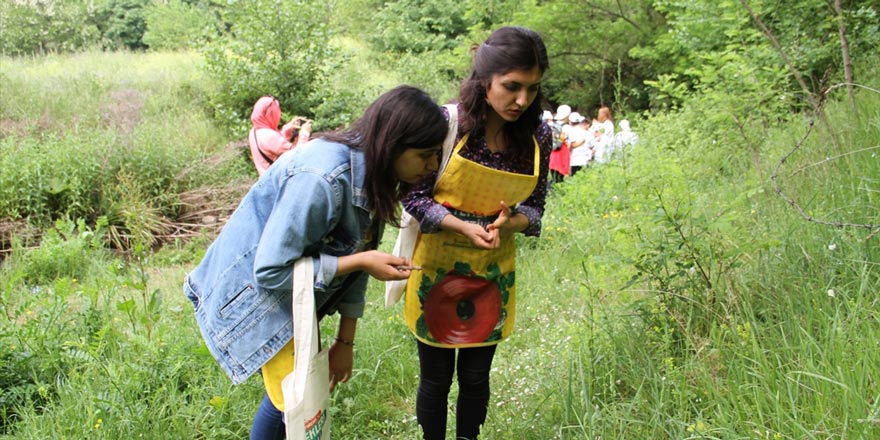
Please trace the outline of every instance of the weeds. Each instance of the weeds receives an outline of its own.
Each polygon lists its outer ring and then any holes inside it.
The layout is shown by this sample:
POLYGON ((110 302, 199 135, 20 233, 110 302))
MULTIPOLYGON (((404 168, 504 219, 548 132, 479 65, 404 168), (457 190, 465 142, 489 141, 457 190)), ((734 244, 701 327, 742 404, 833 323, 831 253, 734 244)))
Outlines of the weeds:
MULTIPOLYGON (((880 311, 880 236, 873 231, 831 228, 805 221, 773 193, 767 180, 774 157, 780 157, 796 142, 802 126, 796 118, 758 136, 748 131, 749 151, 737 156, 741 135, 713 139, 712 123, 690 124, 715 101, 682 106, 678 114, 641 122, 641 142, 621 160, 585 170, 552 190, 540 238, 519 238, 516 332, 499 346, 491 377, 492 396, 482 440, 615 438, 652 439, 714 438, 787 439, 865 439, 879 437, 880 311)), ((180 285, 187 271, 199 260, 212 237, 175 242, 153 253, 150 237, 165 211, 158 190, 174 186, 162 169, 172 148, 162 147, 138 164, 113 167, 113 184, 102 188, 120 201, 108 218, 60 215, 36 249, 19 244, 4 262, 0 276, 0 434, 12 438, 192 438, 228 439, 245 437, 263 390, 258 376, 234 388, 208 353, 180 285), (131 252, 111 255, 104 246, 112 226, 131 252)), ((333 393, 334 437, 350 439, 411 439, 420 436, 414 411, 419 370, 415 344, 403 322, 401 307, 382 308, 382 284, 370 282, 366 316, 359 322, 354 377, 333 393)), ((843 163, 827 161, 820 138, 809 138, 783 182, 809 212, 870 223, 875 220, 877 161, 865 147, 878 144, 878 97, 859 94, 860 125, 839 124, 842 143, 862 152, 843 163)), ((25 203, 39 214, 68 204, 68 194, 83 194, 93 162, 84 158, 83 167, 50 204, 52 184, 23 178, 51 172, 40 165, 26 172, 3 155, 0 207, 11 210, 6 183, 27 180, 19 191, 36 191, 25 203)), ((176 106, 149 94, 140 110, 147 121, 156 109, 176 106)), ((833 107, 827 112, 831 121, 842 121, 847 114, 833 107)), ((324 334, 332 334, 336 317, 323 321, 324 334)), ((458 391, 452 387, 450 414, 458 391)), ((204 176, 222 182, 228 175, 204 176)))

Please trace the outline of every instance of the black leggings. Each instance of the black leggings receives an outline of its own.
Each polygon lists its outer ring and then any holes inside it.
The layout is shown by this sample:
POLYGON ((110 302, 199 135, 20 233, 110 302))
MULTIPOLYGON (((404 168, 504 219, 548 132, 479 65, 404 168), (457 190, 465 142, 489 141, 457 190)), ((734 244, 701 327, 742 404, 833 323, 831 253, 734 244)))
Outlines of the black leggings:
MULTIPOLYGON (((417 340, 420 363, 420 379, 416 404, 417 419, 422 428, 425 440, 445 440, 447 416, 447 400, 456 366, 456 349, 432 347, 417 340)), ((459 389, 459 394, 456 406, 456 439, 477 440, 481 426, 485 420, 490 393, 489 375, 496 345, 486 347, 464 348, 458 349, 457 373, 459 389)))

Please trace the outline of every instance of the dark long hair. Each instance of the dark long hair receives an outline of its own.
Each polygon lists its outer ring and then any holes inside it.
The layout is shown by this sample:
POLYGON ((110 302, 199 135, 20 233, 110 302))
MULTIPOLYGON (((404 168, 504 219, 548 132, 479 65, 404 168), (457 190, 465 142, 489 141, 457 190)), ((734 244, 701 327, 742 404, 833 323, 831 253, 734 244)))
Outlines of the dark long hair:
POLYGON ((398 213, 398 203, 408 186, 397 178, 394 169, 394 163, 406 149, 429 149, 441 144, 446 136, 448 127, 442 110, 426 92, 414 87, 401 85, 383 94, 368 107, 362 117, 353 123, 347 130, 323 134, 321 137, 331 141, 343 143, 364 151, 366 164, 365 181, 366 196, 378 219, 395 225, 399 224, 398 213))
MULTIPOLYGON (((494 76, 508 73, 514 70, 529 70, 537 66, 542 74, 550 67, 546 49, 541 37, 533 30, 522 27, 503 27, 494 31, 485 42, 473 48, 474 56, 471 72, 460 86, 459 97, 463 112, 460 118, 460 132, 466 132, 483 127, 489 109, 486 102, 487 90, 494 76)), ((523 113, 517 121, 504 123, 503 134, 508 144, 514 154, 526 154, 532 150, 532 138, 539 124, 542 111, 541 104, 545 100, 541 89, 532 103, 523 113)))

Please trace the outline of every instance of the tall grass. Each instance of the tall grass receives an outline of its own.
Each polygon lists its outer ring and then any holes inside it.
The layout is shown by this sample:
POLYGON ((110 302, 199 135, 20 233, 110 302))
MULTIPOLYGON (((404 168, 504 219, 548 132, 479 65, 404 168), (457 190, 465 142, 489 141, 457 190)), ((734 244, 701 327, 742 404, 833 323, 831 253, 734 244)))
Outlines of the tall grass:
MULTIPOLYGON (((84 54, 20 59, 4 59, 0 66, 0 188, 0 219, 28 218, 30 222, 45 229, 58 217, 85 218, 93 225, 99 216, 108 217, 111 227, 122 229, 121 235, 142 235, 148 239, 161 231, 177 213, 179 193, 205 182, 217 181, 216 171, 204 166, 204 159, 222 150, 227 135, 213 126, 204 102, 205 90, 198 55, 190 53, 144 54, 93 52, 84 54), (136 215, 129 213, 134 205, 139 207, 136 215)), ((234 169, 220 170, 225 175, 234 169)))
MULTIPOLYGON (((880 439, 880 349, 880 306, 880 249, 876 229, 837 228, 808 221, 776 194, 769 179, 779 159, 801 139, 808 122, 799 116, 772 126, 753 126, 758 156, 743 152, 736 136, 711 136, 726 129, 688 124, 709 109, 698 100, 674 114, 657 116, 638 125, 642 142, 612 163, 587 169, 552 189, 541 238, 519 239, 517 328, 512 337, 499 346, 492 372, 492 398, 482 439, 607 439, 880 439)), ((45 241, 39 252, 17 247, 0 272, 0 434, 6 438, 245 438, 263 389, 258 376, 234 388, 207 353, 180 285, 185 274, 197 263, 210 239, 172 243, 155 253, 140 249, 128 261, 94 250, 93 237, 101 232, 62 221, 55 239, 45 241), (76 271, 62 271, 46 262, 46 255, 53 255, 76 271)), ((359 322, 353 379, 333 392, 334 439, 412 439, 421 436, 414 415, 418 365, 415 343, 402 322, 402 307, 384 308, 381 283, 370 283, 366 316, 359 322)), ((859 120, 852 122, 847 104, 831 102, 827 109, 842 151, 829 152, 826 140, 830 135, 819 126, 785 166, 778 182, 812 217, 878 224, 876 205, 880 128, 880 95, 864 91, 858 93, 859 120)), ((323 321, 324 335, 333 335, 336 317, 323 321)), ((156 134, 168 128, 159 117, 158 128, 139 128, 156 134)), ((383 247, 389 250, 394 231, 388 229, 383 247)))

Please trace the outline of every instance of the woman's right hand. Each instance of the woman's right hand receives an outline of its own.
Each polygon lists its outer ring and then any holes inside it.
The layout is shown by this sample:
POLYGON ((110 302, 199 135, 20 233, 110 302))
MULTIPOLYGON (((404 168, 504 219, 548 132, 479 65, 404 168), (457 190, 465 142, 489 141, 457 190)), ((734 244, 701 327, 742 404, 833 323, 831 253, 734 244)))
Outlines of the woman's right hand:
POLYGON ((485 228, 477 224, 463 222, 465 223, 461 228, 459 232, 469 239, 473 245, 480 249, 489 250, 497 248, 499 244, 495 238, 496 234, 494 231, 489 231, 485 228))
POLYGON ((440 225, 442 229, 457 232, 466 237, 477 248, 485 250, 490 250, 498 247, 498 242, 494 239, 495 235, 495 231, 490 231, 483 227, 477 224, 466 222, 458 218, 451 214, 447 214, 441 221, 440 225))
POLYGON ((340 256, 338 261, 337 276, 360 270, 367 272, 369 275, 381 281, 398 280, 407 279, 412 271, 408 269, 399 269, 403 267, 410 267, 412 263, 405 258, 382 252, 375 250, 371 250, 341 257, 340 256))

